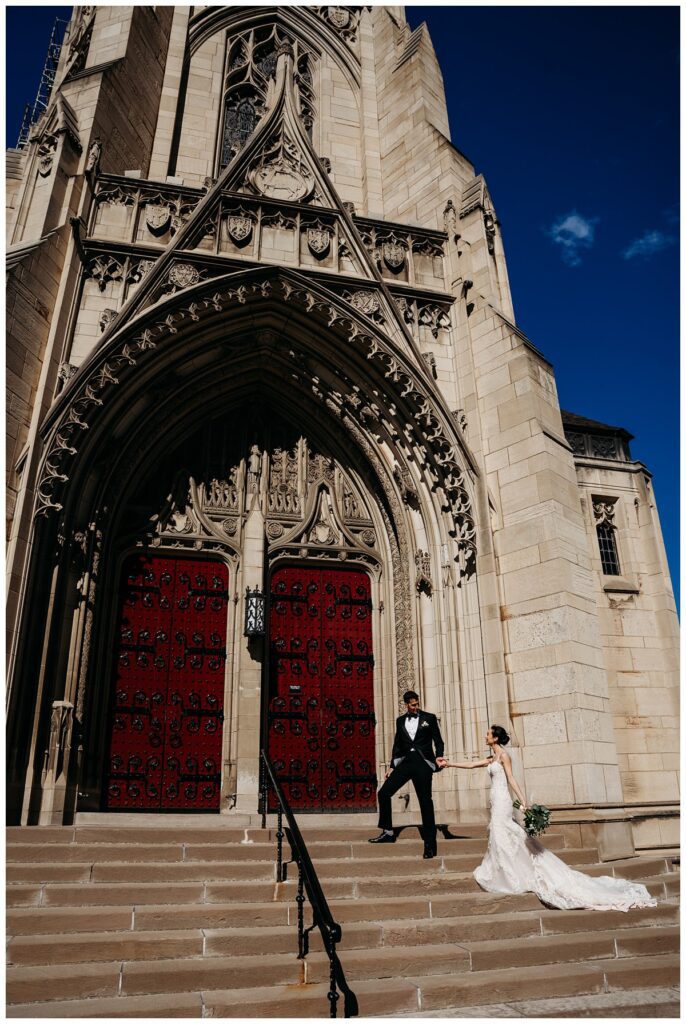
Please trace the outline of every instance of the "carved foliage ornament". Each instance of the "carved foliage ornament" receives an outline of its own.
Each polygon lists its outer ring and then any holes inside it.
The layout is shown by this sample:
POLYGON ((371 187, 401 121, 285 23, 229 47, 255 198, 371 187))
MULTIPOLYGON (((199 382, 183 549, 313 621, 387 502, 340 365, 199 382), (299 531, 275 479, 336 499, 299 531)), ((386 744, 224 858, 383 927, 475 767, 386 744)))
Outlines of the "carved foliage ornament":
POLYGON ((607 524, 613 527, 615 526, 614 519, 616 508, 616 500, 601 500, 593 500, 593 511, 596 522, 596 525, 607 524))

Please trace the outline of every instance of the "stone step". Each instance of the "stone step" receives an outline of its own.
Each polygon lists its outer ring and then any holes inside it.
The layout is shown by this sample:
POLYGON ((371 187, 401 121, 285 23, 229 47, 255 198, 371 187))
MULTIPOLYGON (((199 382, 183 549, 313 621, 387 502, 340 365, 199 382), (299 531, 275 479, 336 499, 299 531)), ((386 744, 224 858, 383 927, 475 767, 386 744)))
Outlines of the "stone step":
MULTIPOLYGON (((415 855, 399 857, 391 861, 385 859, 382 852, 385 847, 379 848, 369 847, 375 852, 370 856, 344 860, 325 860, 313 858, 320 881, 333 877, 339 878, 348 877, 351 871, 355 877, 374 877, 391 873, 413 876, 417 871, 439 873, 443 871, 458 872, 472 871, 482 862, 483 854, 467 854, 461 855, 443 854, 439 845, 438 856, 428 861, 422 860, 422 848, 418 847, 415 855)), ((597 861, 597 850, 588 848, 560 850, 556 855, 568 864, 581 867, 597 861)))
MULTIPOLYGON (((344 937, 353 922, 384 922, 384 943, 405 944, 409 942, 460 941, 467 920, 472 928, 474 919, 489 924, 484 919, 494 915, 503 922, 511 914, 524 924, 512 924, 516 934, 580 931, 602 927, 625 927, 640 923, 671 924, 678 918, 678 904, 661 903, 656 907, 622 913, 618 911, 599 912, 582 910, 568 911, 546 910, 532 893, 513 896, 492 895, 479 891, 472 894, 461 894, 427 898, 415 897, 382 900, 330 901, 334 919, 345 925, 344 937), (534 925, 529 921, 528 914, 533 914, 534 925), (444 937, 436 940, 437 929, 444 937), (414 938, 408 939, 408 930, 414 938)), ((270 929, 294 925, 297 908, 290 902, 281 903, 194 905, 184 906, 144 905, 140 907, 51 907, 10 909, 7 914, 7 934, 11 936, 44 936, 90 932, 145 931, 158 929, 165 932, 194 929, 229 929, 241 934, 235 920, 244 920, 267 936, 270 929)))
POLYGON ((594 961, 587 963, 561 964, 456 973, 451 976, 440 975, 423 978, 407 977, 406 981, 415 982, 421 990, 421 1008, 425 1010, 438 1009, 454 1005, 476 1005, 487 1002, 509 1003, 513 1000, 534 999, 545 993, 546 997, 597 993, 618 988, 637 988, 657 986, 673 986, 679 982, 679 957, 671 954, 663 956, 594 961))
POLYGON ((121 995, 148 995, 160 993, 182 993, 197 990, 259 987, 267 977, 272 985, 296 985, 306 980, 306 965, 297 959, 296 950, 291 953, 226 957, 199 957, 164 960, 91 963, 53 966, 9 967, 6 974, 6 999, 10 1004, 32 1000, 43 1001, 67 999, 87 999, 121 995))
MULTIPOLYGON (((478 1005, 537 999, 544 991, 548 999, 569 996, 591 995, 623 989, 639 989, 645 986, 673 987, 678 981, 679 960, 676 955, 643 958, 490 970, 357 981, 353 987, 359 1002, 360 1017, 382 1014, 407 1014, 420 1009, 424 1011, 452 1006, 478 1005)), ((328 1017, 327 984, 276 984, 268 987, 244 989, 211 989, 196 993, 149 996, 120 995, 116 997, 25 1003, 8 1008, 9 1017, 58 1017, 197 1016, 288 1018, 328 1017)))
MULTIPOLYGON (((288 953, 296 948, 295 925, 212 928, 178 928, 158 931, 130 930, 130 916, 122 930, 98 930, 98 916, 88 920, 94 931, 66 933, 56 930, 51 934, 15 934, 8 943, 8 962, 17 965, 55 964, 113 960, 156 959, 189 956, 223 956, 259 953, 288 953)), ((623 943, 642 940, 641 931, 658 935, 678 922, 678 907, 673 905, 621 913, 615 912, 609 921, 606 913, 590 911, 531 911, 449 917, 425 920, 403 919, 380 922, 346 922, 340 949, 346 950, 406 946, 415 948, 443 943, 452 945, 483 941, 510 940, 529 936, 554 935, 569 928, 564 916, 574 914, 571 931, 590 933, 612 927, 623 943)), ((322 948, 317 931, 311 935, 311 949, 322 948)), ((306 911, 306 923, 311 919, 306 911)))
MULTIPOLYGON (((115 960, 168 959, 203 955, 204 938, 202 929, 179 930, 174 931, 136 932, 130 930, 82 932, 67 934, 61 933, 50 935, 16 935, 8 942, 7 957, 9 965, 26 966, 97 962, 115 960)), ((283 935, 282 949, 274 942, 275 952, 286 952, 293 947, 295 933, 293 928, 274 929, 283 935)), ((264 929, 253 929, 259 936, 264 937, 264 929)))
MULTIPOLYGON (((67 864, 113 862, 137 863, 157 860, 161 862, 214 861, 274 861, 276 857, 276 842, 245 843, 241 842, 184 842, 178 838, 174 841, 157 843, 97 842, 65 844, 24 842, 8 844, 6 851, 7 864, 38 864, 42 863, 67 864)), ((352 842, 340 839, 318 842, 308 841, 307 848, 314 863, 335 859, 362 860, 382 859, 388 863, 411 856, 421 856, 423 845, 422 839, 415 835, 411 840, 400 840, 395 843, 376 846, 365 841, 352 842)), ((440 857, 465 856, 472 855, 481 860, 486 851, 487 841, 485 837, 444 840, 439 838, 438 849, 440 857)), ((564 847, 563 836, 553 836, 548 846, 566 859, 571 850, 564 847)), ((583 848, 591 863, 597 852, 594 848, 583 848)), ((288 843, 284 839, 284 852, 290 851, 288 843)))
MULTIPOLYGON (((97 882, 126 882, 135 883, 248 881, 269 883, 275 879, 274 861, 240 861, 232 863, 199 860, 187 862, 154 862, 75 864, 61 864, 48 861, 37 864, 6 864, 6 878, 9 885, 34 883, 39 884, 97 882)), ((416 858, 386 863, 376 857, 363 863, 351 860, 321 861, 316 864, 320 879, 358 880, 358 895, 369 894, 370 888, 380 886, 386 889, 393 886, 396 880, 405 878, 404 869, 414 869, 413 874, 417 878, 416 858)), ((669 878, 670 892, 678 891, 679 872, 664 858, 641 858, 639 866, 635 861, 616 861, 603 864, 578 864, 587 874, 612 874, 619 878, 630 878, 638 881, 661 874, 669 878)), ((457 877, 461 873, 466 879, 480 861, 479 857, 469 856, 463 861, 441 856, 422 862, 418 884, 432 887, 431 878, 457 877)), ((584 859, 572 850, 564 850, 563 857, 569 864, 584 859)))
MULTIPOLYGON (((170 824, 145 826, 125 825, 52 826, 42 827, 8 826, 6 830, 6 845, 32 843, 36 845, 51 844, 69 845, 75 842, 89 844, 112 843, 129 843, 147 845, 151 843, 200 843, 241 842, 248 839, 254 843, 274 844, 277 831, 276 824, 270 822, 267 828, 251 827, 192 825, 177 825, 177 815, 165 820, 170 824)), ((307 843, 333 841, 365 842, 380 831, 376 824, 359 827, 349 825, 339 817, 328 826, 308 826, 306 816, 298 815, 298 823, 307 843)), ((451 824, 446 827, 445 837, 451 837, 448 841, 467 839, 486 839, 488 824, 484 823, 451 824)), ((419 826, 398 826, 395 831, 399 842, 419 838, 419 826)), ((546 835, 546 841, 551 837, 558 839, 563 836, 553 828, 546 835)), ((439 825, 439 840, 445 836, 439 825)))
MULTIPOLYGON (((626 943, 617 942, 618 933, 614 931, 599 931, 557 936, 530 936, 520 942, 503 941, 443 943, 420 946, 391 946, 370 950, 347 950, 342 960, 349 983, 360 979, 438 975, 460 971, 478 971, 614 959, 621 957, 653 956, 659 954, 679 954, 679 927, 663 929, 635 928, 626 943)), ((310 953, 308 960, 307 981, 324 982, 328 979, 329 963, 325 953, 310 953)))
POLYGON ((613 874, 617 877, 628 879, 639 879, 646 876, 662 874, 667 875, 679 875, 678 869, 675 869, 668 858, 656 857, 639 857, 625 860, 607 862, 598 864, 589 865, 587 869, 588 873, 595 876, 613 874))

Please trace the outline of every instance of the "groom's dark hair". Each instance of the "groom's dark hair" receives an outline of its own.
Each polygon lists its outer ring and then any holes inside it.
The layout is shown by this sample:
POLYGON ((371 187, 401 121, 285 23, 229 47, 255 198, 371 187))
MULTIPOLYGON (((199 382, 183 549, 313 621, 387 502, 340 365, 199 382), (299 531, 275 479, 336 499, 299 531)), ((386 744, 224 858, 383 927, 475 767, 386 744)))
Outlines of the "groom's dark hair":
POLYGON ((410 690, 403 693, 403 700, 406 704, 413 700, 419 700, 419 695, 415 692, 410 690))

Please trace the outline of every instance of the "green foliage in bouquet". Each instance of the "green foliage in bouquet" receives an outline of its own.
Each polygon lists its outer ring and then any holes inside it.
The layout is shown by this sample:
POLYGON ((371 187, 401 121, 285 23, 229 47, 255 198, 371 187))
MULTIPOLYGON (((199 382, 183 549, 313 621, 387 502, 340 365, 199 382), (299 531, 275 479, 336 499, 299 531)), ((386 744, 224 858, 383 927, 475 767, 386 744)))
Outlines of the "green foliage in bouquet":
MULTIPOLYGON (((547 807, 537 804, 533 804, 527 808, 524 814, 524 828, 528 835, 532 837, 536 837, 546 831, 550 823, 550 811, 547 807)), ((519 800, 515 800, 512 805, 516 809, 520 809, 522 805, 519 800)))

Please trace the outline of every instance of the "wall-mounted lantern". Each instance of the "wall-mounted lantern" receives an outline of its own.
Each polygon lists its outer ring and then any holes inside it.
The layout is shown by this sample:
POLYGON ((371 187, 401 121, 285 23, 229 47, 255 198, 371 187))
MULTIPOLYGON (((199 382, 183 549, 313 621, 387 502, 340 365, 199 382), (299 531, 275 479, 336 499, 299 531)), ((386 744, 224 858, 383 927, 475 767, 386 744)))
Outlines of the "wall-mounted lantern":
POLYGON ((248 586, 246 590, 244 635, 248 637, 264 636, 265 632, 265 594, 256 586, 252 591, 248 586))

